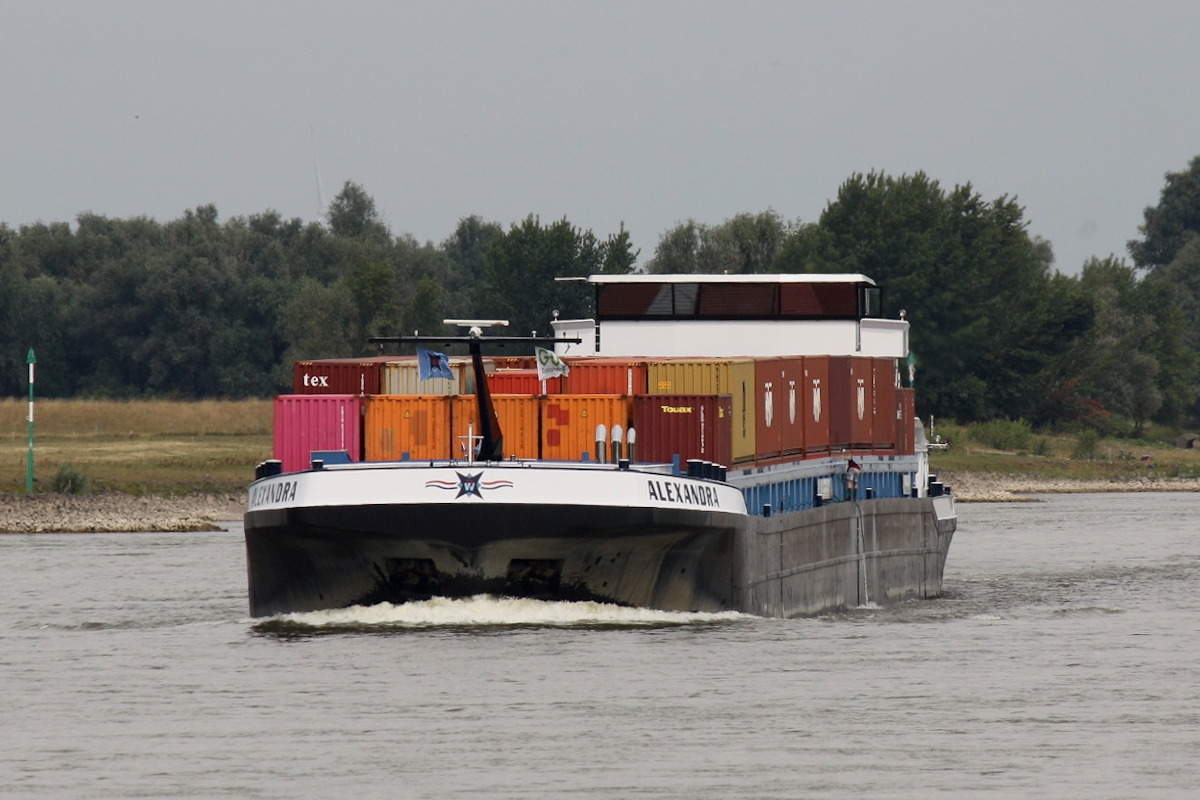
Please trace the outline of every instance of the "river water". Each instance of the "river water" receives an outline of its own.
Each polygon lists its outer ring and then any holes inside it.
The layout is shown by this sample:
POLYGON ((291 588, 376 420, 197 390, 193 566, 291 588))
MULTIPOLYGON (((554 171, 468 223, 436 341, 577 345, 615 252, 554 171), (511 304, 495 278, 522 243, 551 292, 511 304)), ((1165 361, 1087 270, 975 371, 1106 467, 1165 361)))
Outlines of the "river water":
POLYGON ((241 528, 210 534, 10 535, 0 539, 0 798, 731 798, 1196 798, 1200 790, 1200 494, 1055 495, 1027 504, 962 504, 942 599, 799 620, 669 614, 584 605, 479 600, 373 608, 262 621, 248 619, 241 528))

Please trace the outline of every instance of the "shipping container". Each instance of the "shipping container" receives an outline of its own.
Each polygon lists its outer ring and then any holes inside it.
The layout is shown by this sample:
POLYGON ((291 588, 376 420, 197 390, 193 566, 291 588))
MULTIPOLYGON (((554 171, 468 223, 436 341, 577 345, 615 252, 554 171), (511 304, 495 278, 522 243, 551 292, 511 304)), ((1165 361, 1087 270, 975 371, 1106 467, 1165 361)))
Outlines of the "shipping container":
POLYGON ((580 460, 586 452, 592 461, 600 460, 596 451, 595 433, 598 424, 603 424, 610 437, 614 425, 620 425, 624 432, 632 423, 632 402, 630 397, 611 395, 563 395, 548 396, 542 404, 541 423, 541 458, 549 460, 580 460))
POLYGON ((873 398, 873 367, 871 358, 856 356, 838 356, 830 358, 830 426, 831 446, 834 451, 846 449, 855 450, 870 450, 872 442, 872 427, 874 411, 871 405, 873 398))
POLYGON ((897 388, 895 392, 897 412, 897 438, 896 449, 898 455, 915 455, 915 390, 911 388, 897 388))
POLYGON ((799 357, 785 357, 779 359, 779 385, 782 390, 777 411, 780 419, 782 455, 798 455, 804 452, 804 418, 807 407, 805 403, 809 393, 804 391, 804 378, 803 359, 799 357))
POLYGON ((539 378, 537 369, 502 369, 488 375, 488 383, 489 391, 493 394, 511 394, 538 395, 557 394, 562 393, 562 378, 557 376, 551 377, 544 380, 539 378))
POLYGON ((365 461, 403 460, 407 454, 408 460, 437 460, 450 458, 451 449, 450 422, 451 424, 450 396, 412 395, 378 395, 365 398, 364 443, 365 461))
MULTIPOLYGON (((474 393, 474 374, 472 362, 468 359, 454 358, 448 361, 449 368, 455 376, 453 380, 446 378, 428 378, 421 381, 419 364, 414 358, 389 362, 384 367, 381 393, 392 395, 454 395, 474 393)), ((485 370, 489 366, 485 360, 485 370)))
POLYGON ((386 364, 397 359, 393 356, 344 359, 329 359, 294 362, 293 377, 293 393, 298 394, 377 394, 381 392, 383 371, 386 364))
POLYGON ((756 455, 755 437, 757 410, 754 359, 725 359, 707 360, 673 359, 648 363, 647 381, 649 394, 696 394, 709 395, 730 394, 732 403, 732 462, 753 461, 756 455))
MULTIPOLYGON (((529 394, 510 395, 492 394, 491 397, 503 437, 503 454, 505 458, 538 459, 540 455, 540 418, 543 399, 529 394)), ((465 458, 468 435, 479 436, 481 427, 478 405, 475 395, 451 398, 452 444, 455 458, 465 458)))
POLYGON ((345 450, 352 461, 362 460, 362 397, 355 395, 322 394, 318 395, 279 395, 273 402, 273 457, 281 461, 284 472, 304 471, 310 468, 312 451, 345 450))
POLYGON ((674 456, 679 456, 681 467, 691 458, 727 466, 731 463, 732 433, 732 398, 728 395, 644 395, 633 398, 633 422, 637 433, 636 460, 643 463, 671 463, 674 456))
POLYGON ((643 360, 635 360, 611 358, 580 358, 566 360, 570 371, 563 379, 563 392, 570 394, 612 394, 633 396, 647 393, 647 362, 643 360))
POLYGON ((783 417, 782 413, 784 393, 781 384, 782 367, 779 358, 760 358, 755 360, 755 395, 757 399, 756 428, 756 447, 758 460, 767 460, 780 457, 783 451, 782 436, 783 417))
POLYGON ((874 450, 893 450, 897 444, 896 434, 897 428, 895 420, 897 377, 896 359, 878 357, 872 359, 873 377, 873 412, 872 433, 874 450))
POLYGON ((803 429, 804 451, 807 456, 817 456, 830 453, 831 447, 831 433, 830 356, 804 356, 803 363, 804 380, 801 393, 803 400, 803 429))

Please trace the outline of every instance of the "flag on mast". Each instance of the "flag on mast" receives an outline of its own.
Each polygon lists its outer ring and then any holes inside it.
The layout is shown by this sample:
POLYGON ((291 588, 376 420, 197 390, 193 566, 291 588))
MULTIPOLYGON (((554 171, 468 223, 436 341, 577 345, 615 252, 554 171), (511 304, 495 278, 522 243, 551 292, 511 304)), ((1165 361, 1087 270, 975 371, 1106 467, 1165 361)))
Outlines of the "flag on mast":
POLYGON ((442 353, 434 351, 418 346, 417 351, 419 370, 419 379, 423 381, 433 378, 445 378, 451 380, 455 379, 454 372, 450 369, 447 357, 442 353))
POLYGON ((540 347, 535 347, 535 352, 539 380, 544 380, 557 376, 565 376, 569 374, 569 367, 551 350, 540 347))

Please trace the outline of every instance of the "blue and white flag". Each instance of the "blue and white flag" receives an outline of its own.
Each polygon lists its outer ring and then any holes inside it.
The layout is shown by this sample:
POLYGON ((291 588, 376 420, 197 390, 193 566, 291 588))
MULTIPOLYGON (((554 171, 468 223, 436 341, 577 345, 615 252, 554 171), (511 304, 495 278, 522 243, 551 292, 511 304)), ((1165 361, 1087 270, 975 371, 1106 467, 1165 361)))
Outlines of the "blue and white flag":
POLYGON ((445 378, 453 381, 455 377, 449 365, 448 359, 444 354, 417 346, 417 354, 419 369, 419 379, 423 381, 433 378, 445 378))
POLYGON ((551 350, 535 346, 535 351, 539 380, 545 380, 551 377, 568 375, 569 367, 551 350))

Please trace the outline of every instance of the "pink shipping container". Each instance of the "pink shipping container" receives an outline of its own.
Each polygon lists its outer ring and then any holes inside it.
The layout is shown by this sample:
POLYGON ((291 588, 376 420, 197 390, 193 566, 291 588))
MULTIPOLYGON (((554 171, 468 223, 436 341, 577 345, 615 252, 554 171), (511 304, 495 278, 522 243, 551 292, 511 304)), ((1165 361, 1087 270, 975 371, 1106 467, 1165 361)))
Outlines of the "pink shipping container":
POLYGON ((362 397, 354 395, 281 395, 274 400, 273 443, 274 458, 280 460, 284 472, 295 472, 310 469, 312 451, 345 450, 352 461, 360 461, 362 457, 362 397))
POLYGON ((913 388, 898 388, 895 393, 896 397, 897 417, 896 449, 898 455, 913 455, 915 451, 915 394, 913 388))
POLYGON ((637 435, 635 458, 640 463, 670 463, 675 455, 679 455, 681 467, 691 458, 727 466, 731 464, 733 416, 731 395, 646 395, 635 397, 633 403, 634 425, 637 435))

